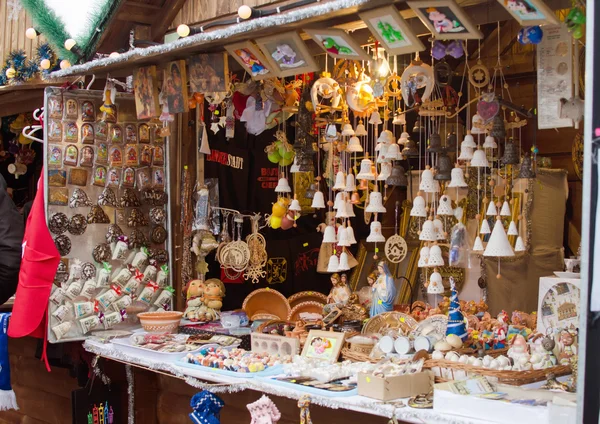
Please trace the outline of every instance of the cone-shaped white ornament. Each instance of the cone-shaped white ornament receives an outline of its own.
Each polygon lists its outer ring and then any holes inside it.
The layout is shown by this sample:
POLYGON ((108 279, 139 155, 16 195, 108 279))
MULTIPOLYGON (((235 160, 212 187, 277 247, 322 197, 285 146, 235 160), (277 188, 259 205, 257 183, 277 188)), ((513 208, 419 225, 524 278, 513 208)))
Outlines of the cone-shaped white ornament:
POLYGON ((502 206, 500 213, 501 216, 511 216, 511 212, 509 202, 505 200, 502 206))
POLYGON ((461 149, 464 145, 464 147, 468 147, 473 149, 477 148, 477 145, 474 140, 474 137, 472 136, 470 131, 467 131, 467 133, 464 138, 463 142, 461 144, 461 149))
POLYGON ((433 222, 433 220, 429 219, 423 223, 423 225, 421 231, 419 235, 419 240, 426 241, 436 241, 436 235, 435 228, 433 222))
POLYGON ((349 198, 347 201, 346 199, 346 212, 349 218, 355 217, 356 216, 353 208, 354 206, 349 198))
POLYGON ((440 241, 441 240, 445 240, 447 236, 446 231, 445 233, 444 227, 442 222, 439 218, 435 218, 433 222, 435 232, 436 236, 436 240, 440 241))
POLYGON ((357 179, 362 180, 375 180, 375 175, 372 171, 371 166, 372 168, 372 161, 368 159, 363 159, 361 162, 360 170, 358 175, 356 177, 357 179))
POLYGON ((489 203, 486 213, 487 216, 496 216, 497 214, 497 209, 495 204, 492 199, 489 203))
POLYGON ((354 136, 352 136, 349 141, 346 150, 348 152, 363 152, 363 148, 358 137, 354 136))
POLYGON ((482 252, 484 251, 484 247, 481 239, 480 236, 477 236, 472 249, 473 252, 482 252))
POLYGON ((452 216, 454 213, 452 206, 450 197, 446 195, 444 195, 440 197, 439 204, 437 210, 437 215, 448 216, 452 216))
POLYGON ((387 178, 391 176, 392 168, 393 168, 392 163, 388 162, 386 162, 381 164, 380 172, 379 173, 377 177, 378 182, 379 181, 383 181, 387 180, 387 178))
POLYGON ((490 135, 487 135, 484 142, 485 143, 481 146, 485 149, 493 149, 497 148, 497 144, 495 141, 494 137, 490 135))
POLYGON ((382 233, 381 223, 377 221, 373 221, 370 225, 370 231, 369 235, 366 240, 368 242, 385 242, 385 238, 382 233))
POLYGON ((515 252, 521 252, 526 250, 523 240, 521 236, 519 236, 516 241, 515 246, 515 252))
POLYGON ((340 272, 349 270, 350 269, 349 262, 349 258, 348 254, 344 251, 340 254, 339 260, 338 271, 340 272))
POLYGON ((394 125, 405 125, 406 123, 406 118, 404 113, 396 115, 395 115, 393 120, 392 123, 394 125))
POLYGON ((428 266, 444 266, 444 260, 443 258, 441 249, 439 245, 434 245, 430 247, 429 253, 428 266))
POLYGON ((275 189, 275 192, 280 193, 287 193, 291 192, 291 189, 288 182, 287 178, 283 177, 279 179, 278 184, 275 189))
POLYGON ((374 213, 385 213, 386 209, 383 205, 382 194, 376 191, 372 191, 369 196, 369 203, 364 211, 374 213))
POLYGON ((203 124, 202 136, 200 149, 200 153, 202 153, 206 155, 210 155, 211 154, 211 150, 209 146, 209 144, 206 126, 207 125, 203 124))
POLYGON ((311 206, 312 208, 319 209, 325 208, 324 197, 323 192, 319 191, 316 191, 314 195, 311 206))
POLYGON ((459 157, 458 156, 457 160, 465 161, 470 161, 473 157, 473 148, 467 147, 461 145, 461 149, 459 157))
POLYGON ((366 130, 365 126, 362 121, 360 121, 355 130, 355 135, 358 136, 367 136, 368 134, 367 130, 366 130))
POLYGON ((474 151, 470 164, 471 167, 488 167, 489 163, 486 156, 485 151, 481 149, 479 149, 474 151))
POLYGON ((330 257, 328 264, 327 272, 332 273, 336 272, 338 271, 339 263, 338 255, 334 254, 330 257))
POLYGON ((456 187, 467 187, 468 185, 464 179, 464 174, 463 169, 457 166, 457 167, 453 168, 451 172, 451 180, 448 186, 449 187, 451 188, 456 187))
POLYGON ((419 186, 419 190, 424 191, 430 193, 435 192, 435 183, 433 177, 433 173, 431 169, 430 169, 428 165, 427 168, 422 172, 421 176, 421 180, 419 186))
POLYGON ((445 289, 444 289, 442 277, 440 273, 436 270, 431 274, 427 288, 427 293, 436 295, 444 293, 445 289))
POLYGON ((334 202, 333 209, 336 210, 338 209, 343 202, 344 201, 342 192, 338 192, 336 195, 334 202))
POLYGON ((300 171, 300 168, 298 163, 297 162, 297 158, 295 155, 294 160, 292 165, 290 168, 290 173, 296 173, 300 171))
MULTIPOLYGON (((339 204, 338 205, 337 211, 335 217, 336 218, 348 218, 349 216, 347 212, 346 205, 347 202, 345 200, 341 200, 339 204)), ((339 233, 339 228, 338 231, 339 233)))
POLYGON ((298 201, 296 197, 294 197, 288 209, 291 211, 298 212, 300 212, 302 209, 299 200, 298 201))
POLYGON ((346 176, 345 187, 345 191, 348 192, 352 192, 356 190, 356 187, 354 175, 351 173, 350 173, 346 176))
POLYGON ((421 217, 427 217, 426 203, 424 198, 421 196, 416 196, 413 201, 413 206, 410 213, 410 216, 421 217))
POLYGON ((388 146, 387 144, 377 144, 376 148, 375 146, 375 151, 378 152, 376 163, 381 163, 386 161, 386 157, 388 146))
POLYGON ((397 144, 401 145, 405 145, 408 142, 409 138, 409 134, 406 132, 402 132, 401 135, 397 141, 397 144))
POLYGON ((345 123, 347 124, 344 124, 341 135, 344 136, 353 136, 355 135, 355 131, 353 129, 351 124, 349 123, 345 123))
POLYGON ((389 146, 386 152, 386 159, 389 160, 402 160, 402 157, 399 146, 394 143, 390 145, 389 146))
POLYGON ((335 125, 336 124, 328 124, 326 130, 326 137, 331 138, 337 138, 337 129, 335 125))
POLYGON ((512 236, 519 236, 518 229, 515 222, 513 221, 511 221, 508 228, 507 235, 512 236))
POLYGON ((346 227, 342 226, 338 228, 338 235, 337 233, 338 239, 338 245, 341 246, 350 246, 350 243, 347 236, 346 227))
POLYGON ((511 246, 506 233, 504 229, 502 221, 498 218, 496 221, 492 232, 483 255, 485 256, 502 257, 507 257, 514 256, 514 252, 511 246))
POLYGON ((430 253, 430 248, 426 246, 425 246, 420 250, 420 254, 418 262, 418 267, 427 267, 428 265, 428 261, 430 253))
POLYGON ((348 226, 346 229, 346 234, 350 244, 352 245, 357 243, 352 226, 350 224, 350 220, 348 220, 348 226))
POLYGON ((480 234, 489 234, 491 231, 487 219, 483 219, 480 229, 480 234))
POLYGON ((332 189, 337 191, 346 189, 346 182, 345 184, 346 179, 343 171, 338 171, 336 175, 335 184, 333 188, 332 189))
POLYGON ((369 118, 369 123, 374 125, 378 125, 382 123, 382 121, 380 115, 378 111, 374 111, 371 115, 370 120, 369 118))
POLYGON ((326 227, 324 232, 323 243, 336 243, 336 232, 334 226, 330 225, 326 227))

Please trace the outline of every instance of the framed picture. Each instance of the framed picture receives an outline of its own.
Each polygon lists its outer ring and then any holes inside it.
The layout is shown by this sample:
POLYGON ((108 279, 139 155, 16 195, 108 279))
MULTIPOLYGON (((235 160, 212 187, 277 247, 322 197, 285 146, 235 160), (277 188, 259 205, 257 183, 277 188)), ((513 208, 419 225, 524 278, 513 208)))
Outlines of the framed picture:
POLYGON ((242 67, 247 72, 251 75, 254 80, 260 80, 279 76, 276 71, 270 67, 259 49, 250 41, 238 43, 224 47, 231 55, 242 67))
POLYGON ((166 90, 166 98, 169 110, 169 112, 173 114, 186 112, 189 110, 188 105, 187 76, 185 59, 166 63, 164 70, 163 90, 166 90))
POLYGON ((228 91, 229 81, 228 54, 224 52, 220 53, 211 53, 192 56, 188 59, 188 67, 191 91, 198 93, 205 93, 224 92, 228 91))
POLYGON ((338 358, 344 342, 345 333, 341 332, 337 332, 316 330, 310 330, 302 351, 301 357, 320 359, 332 363, 337 362, 338 358))
POLYGON ((306 47, 299 35, 295 32, 288 32, 290 33, 279 34, 275 36, 266 37, 255 40, 265 57, 270 66, 277 71, 279 77, 287 77, 300 74, 319 71, 319 67, 306 47))
POLYGON ((427 28, 431 31, 435 38, 443 40, 452 39, 481 39, 483 35, 454 0, 428 0, 424 1, 408 1, 407 3, 413 10, 427 28))
POLYGON ((159 106, 158 89, 158 84, 156 70, 156 66, 147 66, 149 67, 138 68, 133 71, 134 85, 134 89, 137 118, 141 120, 149 119, 159 116, 161 111, 159 106))
POLYGON ((553 11, 541 0, 496 0, 523 26, 530 26, 546 24, 559 24, 559 21, 553 11))
POLYGON ((356 42, 344 31, 340 29, 303 29, 317 44, 331 56, 335 58, 354 60, 371 60, 371 56, 356 42))
POLYGON ((417 36, 412 33, 409 26, 394 6, 389 6, 358 14, 359 16, 367 26, 376 39, 380 41, 383 47, 389 54, 394 55, 411 53, 424 50, 424 46, 417 36))

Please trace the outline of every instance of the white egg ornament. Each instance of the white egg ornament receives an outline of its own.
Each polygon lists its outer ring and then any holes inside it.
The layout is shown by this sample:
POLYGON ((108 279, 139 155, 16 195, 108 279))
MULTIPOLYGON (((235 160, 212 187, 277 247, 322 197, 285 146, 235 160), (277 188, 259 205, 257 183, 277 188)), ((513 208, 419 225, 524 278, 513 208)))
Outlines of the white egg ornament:
POLYGON ((446 341, 442 340, 442 341, 437 342, 434 347, 436 351, 437 350, 443 352, 447 352, 451 350, 452 350, 452 346, 448 343, 446 341))
POLYGON ((461 338, 454 334, 451 334, 446 337, 446 342, 455 349, 460 349, 463 345, 463 343, 461 338))
POLYGON ((440 360, 444 359, 444 353, 438 350, 435 350, 432 354, 432 359, 435 360, 440 360))

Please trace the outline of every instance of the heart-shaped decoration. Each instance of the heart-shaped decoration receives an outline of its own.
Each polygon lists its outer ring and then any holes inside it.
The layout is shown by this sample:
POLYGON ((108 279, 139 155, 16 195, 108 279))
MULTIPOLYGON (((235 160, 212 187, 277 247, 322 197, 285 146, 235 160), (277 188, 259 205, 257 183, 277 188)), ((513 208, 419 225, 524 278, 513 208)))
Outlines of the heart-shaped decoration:
POLYGON ((485 124, 486 124, 492 121, 494 117, 498 114, 500 110, 500 106, 498 101, 494 99, 490 101, 484 100, 480 100, 477 104, 477 111, 479 115, 483 119, 485 124))

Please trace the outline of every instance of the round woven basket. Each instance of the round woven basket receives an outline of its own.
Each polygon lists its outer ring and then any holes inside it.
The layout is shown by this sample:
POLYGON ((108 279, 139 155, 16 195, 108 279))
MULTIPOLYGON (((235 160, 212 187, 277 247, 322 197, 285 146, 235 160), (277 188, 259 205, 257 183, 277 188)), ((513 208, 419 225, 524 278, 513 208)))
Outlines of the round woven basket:
POLYGON ((243 303, 242 308, 250 318, 258 314, 263 316, 270 315, 275 316, 282 320, 286 320, 291 310, 290 306, 285 296, 276 290, 268 288, 263 288, 251 292, 246 298, 243 303))

